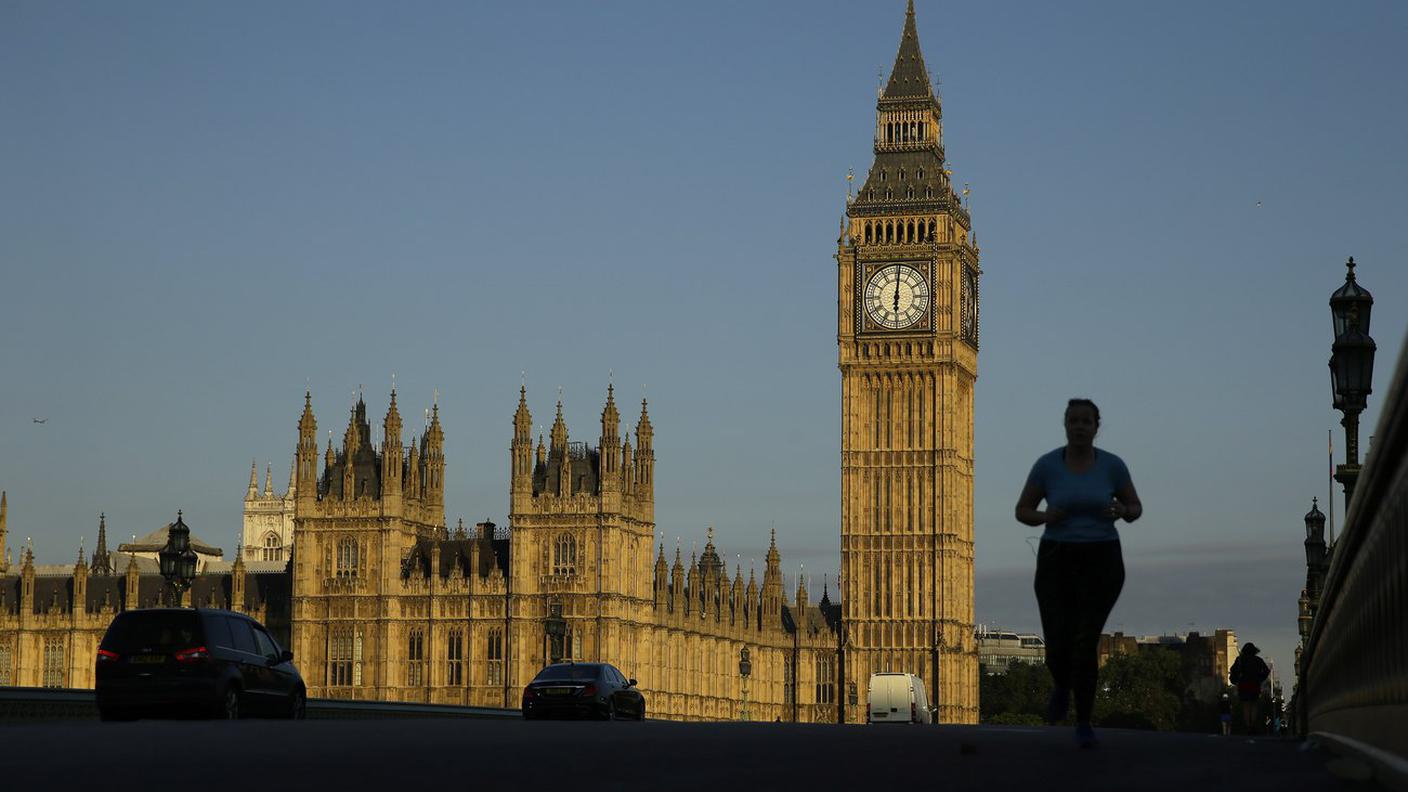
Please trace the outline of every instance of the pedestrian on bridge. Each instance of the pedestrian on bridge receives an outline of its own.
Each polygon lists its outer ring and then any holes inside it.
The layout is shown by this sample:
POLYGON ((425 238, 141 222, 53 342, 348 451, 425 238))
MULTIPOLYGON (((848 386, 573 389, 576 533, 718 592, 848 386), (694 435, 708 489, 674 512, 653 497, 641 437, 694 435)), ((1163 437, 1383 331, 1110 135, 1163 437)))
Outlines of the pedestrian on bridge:
POLYGON ((1257 732, 1257 712, 1262 687, 1265 681, 1270 675, 1270 670, 1266 663, 1259 657, 1260 649, 1250 642, 1246 642, 1229 672, 1229 680, 1237 687, 1238 697, 1241 703, 1246 734, 1253 734, 1257 732))
POLYGON ((1040 542, 1034 586, 1046 645, 1046 662, 1054 684, 1047 715, 1052 724, 1066 720, 1072 692, 1076 707, 1076 741, 1081 748, 1093 748, 1098 743, 1090 723, 1098 675, 1098 639, 1121 590, 1125 574, 1116 520, 1134 521, 1142 515, 1142 506, 1125 463, 1118 456, 1092 445, 1100 423, 1099 408, 1089 399, 1070 399, 1064 414, 1066 445, 1041 456, 1032 467, 1015 509, 1016 520, 1030 526, 1046 526, 1040 542), (1045 500, 1045 510, 1037 508, 1045 500))

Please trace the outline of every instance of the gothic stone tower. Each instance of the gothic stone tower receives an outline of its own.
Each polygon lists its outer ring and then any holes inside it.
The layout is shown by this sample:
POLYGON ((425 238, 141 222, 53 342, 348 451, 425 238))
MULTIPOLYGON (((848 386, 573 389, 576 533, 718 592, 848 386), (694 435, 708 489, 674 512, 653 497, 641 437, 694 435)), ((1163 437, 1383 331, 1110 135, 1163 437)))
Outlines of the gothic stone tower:
POLYGON ((304 670, 310 697, 346 694, 329 688, 370 687, 372 699, 404 698, 404 629, 407 620, 424 618, 428 605, 392 596, 402 593, 404 563, 419 540, 444 535, 444 436, 436 406, 428 416, 426 428, 406 451, 402 445, 402 422, 393 388, 380 449, 374 445, 365 403, 360 397, 352 410, 340 452, 334 450, 330 435, 321 477, 318 472, 317 425, 308 393, 298 425, 299 437, 295 462, 291 647, 304 670))
POLYGON ((973 627, 973 395, 978 349, 978 251, 972 237, 970 218, 950 183, 945 163, 941 106, 932 89, 918 41, 913 4, 910 0, 894 68, 878 101, 873 164, 860 192, 849 204, 838 245, 838 337, 842 390, 842 561, 844 618, 847 634, 846 682, 856 686, 858 705, 847 714, 850 721, 863 714, 869 674, 886 671, 913 672, 925 678, 942 722, 977 722, 977 665, 973 627))
POLYGON ((563 659, 609 660, 635 668, 642 637, 638 625, 651 622, 654 593, 650 588, 654 531, 654 468, 653 429, 644 400, 635 430, 637 443, 632 448, 628 428, 624 437, 612 387, 608 387, 597 446, 570 441, 560 400, 546 449, 540 436, 535 454, 531 436, 532 420, 523 389, 514 419, 514 438, 511 445, 511 523, 514 547, 511 559, 514 680, 526 681, 545 663, 563 659))

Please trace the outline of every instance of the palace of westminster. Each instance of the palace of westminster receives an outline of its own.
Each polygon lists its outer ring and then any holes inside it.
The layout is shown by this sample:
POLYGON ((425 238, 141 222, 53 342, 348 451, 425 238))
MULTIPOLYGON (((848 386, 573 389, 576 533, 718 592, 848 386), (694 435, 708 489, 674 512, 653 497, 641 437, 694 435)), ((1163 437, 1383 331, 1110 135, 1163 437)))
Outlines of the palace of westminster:
MULTIPOLYGON (((595 445, 569 439, 560 401, 548 439, 534 438, 526 391, 521 390, 512 422, 508 526, 448 527, 445 511, 446 440, 437 404, 422 432, 406 445, 394 387, 377 436, 359 396, 338 447, 319 448, 311 395, 305 394, 289 485, 281 496, 252 469, 244 504, 243 544, 232 560, 192 534, 200 566, 183 604, 240 610, 264 622, 292 651, 312 697, 517 707, 521 688, 542 665, 557 660, 609 661, 638 680, 653 718, 832 722, 864 720, 867 681, 873 671, 908 671, 924 677, 943 722, 976 722, 978 669, 973 610, 973 397, 978 345, 978 256, 969 217, 946 169, 940 107, 920 50, 911 0, 892 72, 877 101, 873 166, 843 216, 835 257, 841 405, 841 572, 837 587, 813 603, 801 577, 786 591, 775 535, 761 575, 728 570, 710 532, 701 554, 669 556, 655 541, 655 435, 645 402, 627 429, 608 387, 595 445)), ((94 552, 70 565, 37 565, 29 547, 10 559, 5 496, 0 495, 0 686, 92 687, 95 650, 115 612, 164 605, 168 591, 155 562, 170 525, 108 551, 104 518, 94 552)))

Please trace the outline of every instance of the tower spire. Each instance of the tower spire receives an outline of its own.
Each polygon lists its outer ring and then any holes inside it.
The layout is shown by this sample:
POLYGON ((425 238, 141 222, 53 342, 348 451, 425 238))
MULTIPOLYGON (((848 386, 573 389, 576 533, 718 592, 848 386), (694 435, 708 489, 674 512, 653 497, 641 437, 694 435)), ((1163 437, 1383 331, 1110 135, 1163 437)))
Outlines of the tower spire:
POLYGON ((96 546, 92 558, 92 573, 100 575, 112 575, 113 571, 106 543, 106 536, 105 513, 100 513, 100 521, 96 546))
POLYGON ((909 0, 901 39, 889 80, 882 95, 882 99, 898 99, 933 98, 933 91, 929 79, 929 72, 925 66, 918 38, 913 0, 909 0))

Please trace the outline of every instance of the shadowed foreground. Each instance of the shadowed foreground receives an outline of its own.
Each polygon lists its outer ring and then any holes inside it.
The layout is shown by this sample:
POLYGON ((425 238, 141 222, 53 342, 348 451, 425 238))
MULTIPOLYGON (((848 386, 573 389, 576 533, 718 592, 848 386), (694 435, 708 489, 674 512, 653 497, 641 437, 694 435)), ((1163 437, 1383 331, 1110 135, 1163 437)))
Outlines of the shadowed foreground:
POLYGON ((33 722, 0 724, 0 776, 9 788, 24 789, 62 779, 86 779, 100 789, 171 788, 194 783, 200 790, 307 787, 350 789, 455 788, 503 789, 525 784, 535 788, 618 789, 866 789, 918 778, 933 788, 986 791, 1006 788, 1112 790, 1323 790, 1372 788, 1337 778, 1325 767, 1334 755, 1301 748, 1296 741, 1104 730, 1098 751, 1077 751, 1065 728, 856 726, 762 724, 592 723, 451 720, 370 720, 319 722, 33 722))

